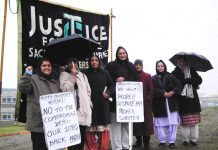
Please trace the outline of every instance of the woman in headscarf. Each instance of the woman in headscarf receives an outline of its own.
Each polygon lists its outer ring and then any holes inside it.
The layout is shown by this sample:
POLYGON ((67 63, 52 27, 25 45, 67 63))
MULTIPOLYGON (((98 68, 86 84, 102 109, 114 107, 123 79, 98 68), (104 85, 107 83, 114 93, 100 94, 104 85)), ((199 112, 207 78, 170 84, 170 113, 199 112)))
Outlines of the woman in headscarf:
POLYGON ((181 129, 183 140, 183 145, 188 147, 189 141, 192 146, 197 146, 198 132, 198 125, 200 122, 200 115, 201 109, 198 95, 197 90, 202 82, 202 78, 199 75, 194 68, 190 67, 187 63, 185 56, 182 56, 178 58, 176 67, 172 73, 176 76, 176 78, 182 82, 182 86, 183 88, 182 92, 179 97, 179 111, 181 118, 181 129))
POLYGON ((65 71, 60 74, 60 88, 61 88, 63 92, 72 92, 74 95, 75 107, 76 105, 78 120, 80 129, 81 139, 81 143, 73 146, 68 147, 68 150, 75 150, 73 149, 83 150, 84 148, 86 133, 86 127, 91 126, 91 120, 92 112, 91 108, 92 104, 90 96, 91 96, 91 89, 88 82, 86 75, 79 71, 79 63, 77 59, 72 57, 67 60, 68 70, 65 71))
MULTIPOLYGON (((114 83, 118 82, 127 81, 139 81, 139 79, 134 65, 130 62, 128 58, 128 54, 125 48, 120 46, 117 50, 116 53, 116 57, 115 61, 110 62, 106 67, 110 74, 114 83)), ((128 123, 121 123, 116 121, 116 94, 114 94, 112 103, 110 103, 111 119, 111 140, 112 150, 118 150, 125 149, 129 149, 129 127, 128 123)))
POLYGON ((114 85, 110 75, 107 70, 106 70, 101 67, 100 60, 94 53, 91 58, 89 60, 89 69, 85 72, 87 76, 91 89, 91 100, 93 104, 92 116, 92 120, 91 127, 87 128, 85 149, 88 150, 108 150, 110 141, 109 124, 111 123, 110 116, 109 105, 110 101, 109 101, 111 96, 114 92, 114 85))
POLYGON ((143 71, 143 61, 139 59, 136 59, 134 63, 135 66, 138 74, 143 85, 143 92, 144 110, 144 122, 137 123, 133 123, 133 135, 136 136, 136 144, 132 146, 134 147, 138 147, 142 146, 142 142, 144 145, 144 150, 149 150, 150 134, 151 136, 154 132, 153 126, 152 107, 152 102, 154 91, 151 75, 143 71))
POLYGON ((40 96, 50 94, 57 93, 61 91, 60 88, 59 83, 56 79, 55 81, 52 70, 53 65, 49 59, 43 58, 38 64, 37 68, 35 70, 36 74, 33 74, 33 68, 32 66, 28 66, 24 74, 18 82, 18 87, 21 92, 25 94, 27 94, 27 110, 26 114, 27 118, 25 129, 31 132, 31 137, 33 150, 47 150, 44 133, 41 113, 39 99, 40 96))
POLYGON ((152 76, 152 78, 154 85, 154 97, 152 103, 154 119, 155 134, 159 141, 159 145, 160 149, 165 147, 165 143, 168 142, 169 144, 169 148, 175 148, 176 134, 177 130, 177 126, 179 123, 179 118, 177 100, 177 96, 180 94, 181 90, 181 83, 176 79, 174 75, 170 74, 167 70, 166 64, 161 60, 160 60, 156 62, 156 75, 152 76))

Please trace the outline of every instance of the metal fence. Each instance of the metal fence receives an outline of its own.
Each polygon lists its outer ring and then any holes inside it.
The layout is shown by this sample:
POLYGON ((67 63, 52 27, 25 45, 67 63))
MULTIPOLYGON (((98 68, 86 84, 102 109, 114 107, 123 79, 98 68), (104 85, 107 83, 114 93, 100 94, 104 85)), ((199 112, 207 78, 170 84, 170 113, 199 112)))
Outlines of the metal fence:
POLYGON ((208 108, 209 107, 213 107, 217 106, 218 108, 218 97, 200 97, 200 102, 202 109, 208 108))

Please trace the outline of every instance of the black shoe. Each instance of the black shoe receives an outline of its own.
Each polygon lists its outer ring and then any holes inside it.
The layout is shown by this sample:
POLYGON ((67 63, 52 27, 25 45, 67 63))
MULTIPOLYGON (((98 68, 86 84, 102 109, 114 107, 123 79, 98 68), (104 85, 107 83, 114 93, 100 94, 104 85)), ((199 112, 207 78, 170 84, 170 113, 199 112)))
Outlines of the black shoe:
POLYGON ((187 141, 183 141, 183 145, 187 147, 188 147, 188 143, 189 144, 187 141))
POLYGON ((190 144, 193 146, 197 146, 197 142, 190 141, 190 144))
POLYGON ((135 144, 135 145, 132 146, 136 148, 138 147, 141 147, 142 145, 142 141, 138 140, 137 140, 135 144))
POLYGON ((144 149, 142 150, 149 150, 149 144, 144 144, 144 149))
POLYGON ((169 146, 169 148, 175 148, 175 146, 176 148, 175 143, 170 143, 169 146))
POLYGON ((165 147, 165 143, 160 143, 159 146, 160 148, 164 148, 165 147))

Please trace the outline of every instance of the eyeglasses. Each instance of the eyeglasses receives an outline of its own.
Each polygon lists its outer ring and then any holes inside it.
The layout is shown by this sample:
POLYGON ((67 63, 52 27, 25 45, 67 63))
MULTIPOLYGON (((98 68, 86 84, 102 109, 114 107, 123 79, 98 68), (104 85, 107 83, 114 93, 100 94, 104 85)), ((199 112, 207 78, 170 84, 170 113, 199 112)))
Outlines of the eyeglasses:
POLYGON ((43 65, 40 66, 43 67, 52 67, 50 64, 46 65, 47 64, 43 64, 43 65))

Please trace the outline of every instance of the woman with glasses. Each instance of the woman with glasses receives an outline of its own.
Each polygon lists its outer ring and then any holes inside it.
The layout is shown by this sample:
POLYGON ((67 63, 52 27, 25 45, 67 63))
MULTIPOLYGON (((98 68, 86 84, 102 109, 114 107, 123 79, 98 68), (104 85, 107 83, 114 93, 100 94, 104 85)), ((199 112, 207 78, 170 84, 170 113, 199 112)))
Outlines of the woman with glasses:
MULTIPOLYGON (((129 61, 128 54, 125 48, 121 46, 120 45, 117 49, 116 53, 116 57, 115 61, 110 62, 106 67, 110 74, 114 83, 118 82, 127 81, 139 81, 138 75, 134 65, 129 61)), ((111 124, 111 141, 112 149, 115 150, 125 149, 129 149, 129 123, 117 122, 116 117, 116 94, 113 94, 113 99, 112 103, 110 103, 111 119, 112 123, 111 124)))
POLYGON ((28 66, 24 74, 18 82, 18 87, 21 92, 25 94, 27 94, 27 110, 26 114, 27 118, 26 125, 25 129, 31 132, 31 137, 33 150, 47 150, 44 133, 41 113, 39 99, 40 96, 50 94, 57 93, 61 91, 60 88, 59 83, 55 78, 52 70, 53 66, 50 60, 45 58, 43 58, 38 64, 37 68, 34 69, 34 74, 33 72, 33 68, 32 66, 28 66))

